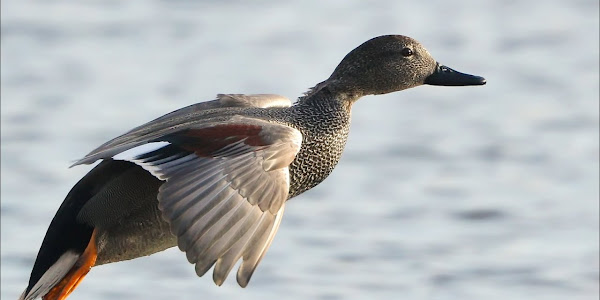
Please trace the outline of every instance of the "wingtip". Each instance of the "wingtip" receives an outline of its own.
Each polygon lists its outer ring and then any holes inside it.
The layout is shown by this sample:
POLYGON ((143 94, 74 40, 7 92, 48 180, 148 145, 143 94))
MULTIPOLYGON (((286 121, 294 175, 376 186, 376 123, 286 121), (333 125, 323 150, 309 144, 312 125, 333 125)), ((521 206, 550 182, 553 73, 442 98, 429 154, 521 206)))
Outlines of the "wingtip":
POLYGON ((249 280, 242 279, 238 277, 237 280, 238 283, 240 287, 245 288, 246 288, 249 282, 249 280))
POLYGON ((253 272, 249 272, 244 271, 244 268, 242 264, 238 270, 236 278, 238 283, 240 287, 245 288, 246 288, 249 283, 250 280, 253 272))
POLYGON ((71 161, 71 165, 68 167, 71 168, 80 165, 84 164, 88 164, 88 165, 93 163, 97 160, 90 161, 89 158, 89 156, 85 156, 85 157, 80 159, 74 160, 71 161))
POLYGON ((217 276, 213 276, 213 280, 216 285, 221 287, 224 282, 226 278, 222 278, 217 276))

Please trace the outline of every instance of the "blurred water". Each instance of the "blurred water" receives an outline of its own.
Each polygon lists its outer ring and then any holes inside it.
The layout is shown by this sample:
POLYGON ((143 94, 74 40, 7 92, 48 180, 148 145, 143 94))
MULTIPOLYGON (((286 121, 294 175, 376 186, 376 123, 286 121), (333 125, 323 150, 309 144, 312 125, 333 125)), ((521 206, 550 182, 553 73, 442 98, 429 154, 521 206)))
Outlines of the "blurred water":
POLYGON ((384 96, 367 97, 355 105, 351 137, 339 167, 322 185, 290 202, 279 233, 248 288, 240 289, 232 277, 221 287, 214 286, 209 276, 198 279, 182 253, 174 249, 146 258, 94 268, 70 299, 393 299, 594 299, 598 298, 599 283, 598 104, 599 92, 598 1, 391 1, 237 1, 214 3, 210 1, 28 1, 4 0, 1 5, 1 139, 1 269, 2 299, 16 299, 24 288, 48 224, 69 189, 91 167, 66 168, 73 161, 105 141, 141 123, 187 104, 212 99, 216 93, 277 93, 294 98, 327 76, 348 51, 373 36, 392 33, 405 34, 419 39, 439 61, 459 70, 487 77, 487 86, 463 88, 424 87, 384 96))

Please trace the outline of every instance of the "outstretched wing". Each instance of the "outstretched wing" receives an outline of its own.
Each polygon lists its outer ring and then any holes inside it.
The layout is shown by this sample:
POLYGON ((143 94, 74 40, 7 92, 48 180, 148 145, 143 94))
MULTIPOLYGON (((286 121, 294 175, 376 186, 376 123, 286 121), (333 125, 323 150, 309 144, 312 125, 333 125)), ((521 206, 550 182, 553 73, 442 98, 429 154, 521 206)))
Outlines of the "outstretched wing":
POLYGON ((288 126, 248 117, 236 116, 219 121, 207 120, 194 126, 155 138, 150 142, 117 154, 112 158, 131 161, 141 166, 158 178, 167 181, 160 187, 158 198, 163 217, 170 223, 172 233, 177 236, 179 249, 185 251, 189 262, 195 264, 196 273, 201 277, 214 265, 213 281, 220 286, 239 259, 243 259, 237 275, 238 284, 246 286, 254 270, 266 252, 279 226, 289 191, 289 174, 288 167, 300 149, 302 136, 299 131, 288 126))

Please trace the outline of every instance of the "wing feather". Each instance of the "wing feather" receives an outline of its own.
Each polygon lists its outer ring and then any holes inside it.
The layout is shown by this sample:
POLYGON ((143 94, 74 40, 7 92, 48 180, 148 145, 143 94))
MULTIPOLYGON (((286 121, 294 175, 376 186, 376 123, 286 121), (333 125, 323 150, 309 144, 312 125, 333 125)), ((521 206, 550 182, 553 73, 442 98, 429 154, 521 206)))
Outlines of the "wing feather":
POLYGON ((201 216, 197 217, 192 226, 189 227, 179 238, 183 240, 189 241, 189 247, 185 248, 181 248, 181 250, 185 251, 189 262, 192 263, 196 263, 199 259, 199 250, 206 244, 213 241, 203 238, 205 233, 235 207, 236 203, 235 201, 229 201, 229 199, 235 195, 235 191, 226 188, 223 192, 219 193, 220 198, 227 198, 220 201, 211 209, 203 212, 201 216))
POLYGON ((270 215, 270 218, 268 222, 263 222, 264 230, 263 230, 256 234, 249 240, 249 244, 246 247, 246 251, 243 256, 243 260, 238 270, 237 276, 237 281, 240 286, 246 287, 254 271, 270 245, 280 224, 281 217, 283 214, 283 206, 282 209, 277 215, 270 215))

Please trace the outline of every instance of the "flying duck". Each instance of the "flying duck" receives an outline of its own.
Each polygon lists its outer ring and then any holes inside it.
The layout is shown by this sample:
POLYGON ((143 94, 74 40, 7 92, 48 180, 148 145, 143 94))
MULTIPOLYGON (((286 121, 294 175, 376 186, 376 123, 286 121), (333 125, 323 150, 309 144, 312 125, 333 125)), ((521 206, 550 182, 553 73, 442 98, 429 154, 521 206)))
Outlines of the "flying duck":
POLYGON ((150 255, 177 245, 194 267, 198 276, 202 276, 214 265, 213 280, 218 285, 222 284, 236 263, 242 260, 237 273, 237 283, 244 288, 272 242, 283 216, 286 201, 316 186, 331 173, 341 157, 349 132, 352 105, 362 96, 392 93, 424 84, 446 86, 484 85, 484 78, 458 72, 437 62, 420 43, 409 37, 398 35, 385 35, 368 40, 347 54, 328 79, 317 84, 294 103, 284 97, 271 94, 218 94, 216 100, 191 105, 157 118, 105 143, 77 161, 74 165, 99 163, 71 189, 50 224, 33 267, 28 286, 19 299, 29 300, 41 297, 46 300, 65 299, 76 287, 93 266, 150 255))

